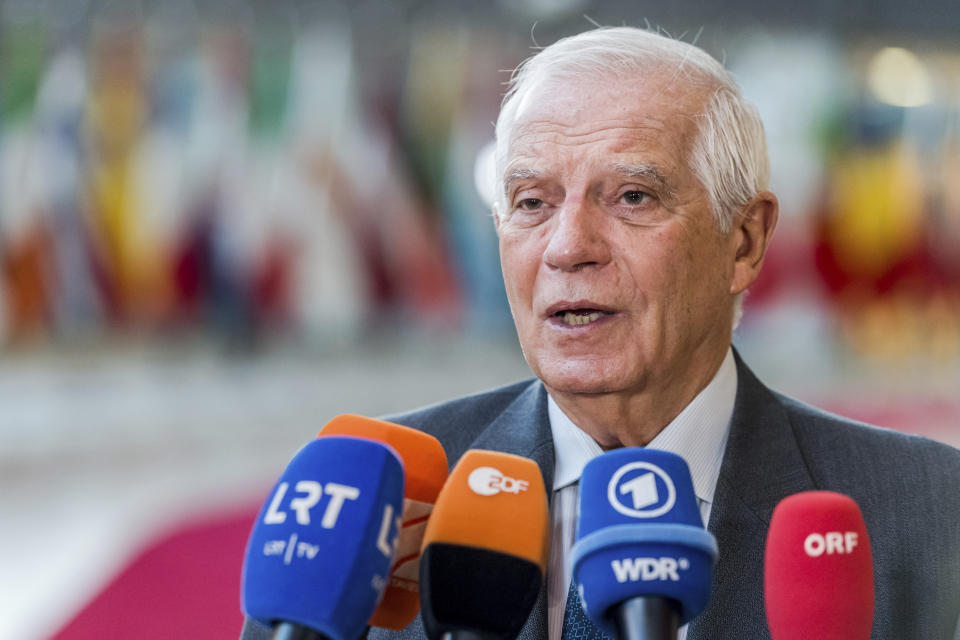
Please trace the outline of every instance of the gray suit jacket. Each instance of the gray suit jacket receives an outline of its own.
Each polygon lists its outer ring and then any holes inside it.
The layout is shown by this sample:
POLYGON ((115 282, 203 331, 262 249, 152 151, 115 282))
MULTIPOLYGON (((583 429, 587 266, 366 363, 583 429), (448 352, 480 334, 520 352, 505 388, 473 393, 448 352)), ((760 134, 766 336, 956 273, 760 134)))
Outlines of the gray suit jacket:
MULTIPOLYGON (((960 640, 960 451, 926 439, 856 423, 809 407, 772 391, 759 382, 738 356, 738 390, 729 438, 721 469, 709 525, 720 549, 709 606, 691 625, 688 640, 736 640, 769 638, 763 604, 763 557, 765 540, 773 509, 782 498, 798 492, 817 489, 837 491, 851 496, 861 508, 870 537, 874 565, 876 602, 872 639, 960 640)), ((432 433, 443 443, 452 467, 464 452, 473 448, 497 450, 528 457, 540 464, 549 496, 554 472, 554 453, 543 385, 536 379, 387 419, 432 433)), ((543 592, 519 637, 523 640, 546 639, 546 596, 543 592)), ((368 637, 374 640, 409 640, 425 638, 420 617, 400 633, 373 628, 368 637)), ((248 620, 241 640, 270 638, 264 627, 248 620)))

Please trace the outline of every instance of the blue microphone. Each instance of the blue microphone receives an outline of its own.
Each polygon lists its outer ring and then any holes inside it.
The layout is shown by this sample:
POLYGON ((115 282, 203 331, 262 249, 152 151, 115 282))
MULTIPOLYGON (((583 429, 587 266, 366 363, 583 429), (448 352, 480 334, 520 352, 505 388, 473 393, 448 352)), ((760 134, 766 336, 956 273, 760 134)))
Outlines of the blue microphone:
POLYGON ((599 455, 585 466, 580 482, 577 539, 572 550, 573 577, 580 586, 580 596, 585 613, 607 636, 630 640, 653 638, 675 638, 678 625, 686 624, 704 609, 709 599, 713 564, 717 555, 716 540, 703 527, 688 466, 681 456, 668 452, 642 448, 625 448, 599 455))
POLYGON ((355 640, 364 632, 366 624, 387 586, 400 528, 404 491, 404 469, 397 455, 386 445, 370 440, 329 435, 306 444, 295 456, 282 475, 260 513, 249 538, 243 573, 242 602, 245 615, 275 629, 274 638, 326 638, 330 640, 355 640))

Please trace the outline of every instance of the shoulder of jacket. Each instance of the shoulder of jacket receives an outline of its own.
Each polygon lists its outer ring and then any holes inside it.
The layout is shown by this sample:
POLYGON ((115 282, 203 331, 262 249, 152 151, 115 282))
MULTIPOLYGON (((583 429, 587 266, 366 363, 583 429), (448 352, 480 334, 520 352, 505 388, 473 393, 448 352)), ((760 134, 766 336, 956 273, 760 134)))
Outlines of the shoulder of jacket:
POLYGON ((439 437, 449 430, 460 430, 483 427, 491 422, 511 405, 517 398, 531 387, 540 383, 535 379, 528 379, 497 388, 430 405, 407 412, 385 416, 384 420, 421 430, 439 437))
POLYGON ((788 414, 795 434, 802 448, 808 453, 813 452, 808 460, 812 467, 821 467, 830 461, 841 467, 862 467, 880 470, 899 467, 916 469, 923 468, 925 477, 936 476, 960 480, 960 450, 949 445, 922 436, 860 422, 819 409, 778 393, 773 393, 788 414))

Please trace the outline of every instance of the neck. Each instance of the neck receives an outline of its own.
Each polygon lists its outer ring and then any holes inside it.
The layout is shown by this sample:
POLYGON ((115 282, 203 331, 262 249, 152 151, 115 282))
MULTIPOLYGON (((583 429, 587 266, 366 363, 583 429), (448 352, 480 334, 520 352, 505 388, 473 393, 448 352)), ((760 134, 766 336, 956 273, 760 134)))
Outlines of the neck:
POLYGON ((645 385, 643 389, 592 394, 563 392, 546 385, 548 391, 562 411, 581 429, 589 435, 605 450, 633 446, 646 446, 687 407, 690 403, 714 378, 726 355, 725 351, 693 370, 686 370, 681 378, 672 378, 645 385))

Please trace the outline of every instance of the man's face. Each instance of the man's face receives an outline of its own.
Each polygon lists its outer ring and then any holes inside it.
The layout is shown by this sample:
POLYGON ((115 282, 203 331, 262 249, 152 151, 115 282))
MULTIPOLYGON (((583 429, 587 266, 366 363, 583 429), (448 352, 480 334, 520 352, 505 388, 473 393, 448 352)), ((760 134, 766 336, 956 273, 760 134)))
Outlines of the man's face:
POLYGON ((697 368, 717 366, 729 343, 732 321, 732 280, 736 250, 733 235, 720 234, 710 210, 708 195, 689 168, 690 148, 696 133, 696 115, 703 110, 704 93, 676 87, 684 82, 669 73, 559 86, 531 94, 521 109, 509 144, 505 174, 506 206, 496 217, 506 289, 523 351, 532 369, 553 392, 582 393, 641 392, 713 374, 697 368))

